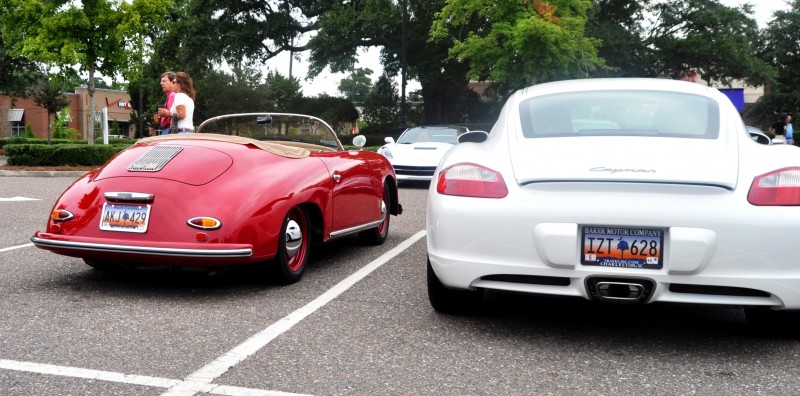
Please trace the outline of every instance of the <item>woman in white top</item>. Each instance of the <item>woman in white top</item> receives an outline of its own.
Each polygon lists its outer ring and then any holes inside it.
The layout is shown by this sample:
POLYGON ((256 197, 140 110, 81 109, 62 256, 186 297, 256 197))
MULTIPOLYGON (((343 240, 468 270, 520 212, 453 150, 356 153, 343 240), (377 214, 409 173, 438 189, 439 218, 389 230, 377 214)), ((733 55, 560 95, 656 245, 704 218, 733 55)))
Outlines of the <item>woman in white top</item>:
POLYGON ((193 118, 195 93, 192 80, 186 72, 176 72, 173 87, 175 94, 176 92, 170 111, 174 119, 177 118, 177 125, 172 126, 170 132, 175 133, 194 133, 193 118))

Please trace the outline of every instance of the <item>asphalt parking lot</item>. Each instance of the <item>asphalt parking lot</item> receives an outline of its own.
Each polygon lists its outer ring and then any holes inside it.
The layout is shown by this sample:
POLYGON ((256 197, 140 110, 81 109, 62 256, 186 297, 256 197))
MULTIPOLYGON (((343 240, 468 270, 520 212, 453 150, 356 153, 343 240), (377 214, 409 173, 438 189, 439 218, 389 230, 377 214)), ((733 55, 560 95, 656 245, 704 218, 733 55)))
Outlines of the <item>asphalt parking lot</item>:
POLYGON ((800 393, 800 343, 795 339, 748 336, 741 310, 726 307, 646 306, 601 306, 584 301, 490 293, 484 314, 467 317, 440 315, 428 305, 425 278, 425 185, 402 186, 400 196, 406 213, 392 219, 389 240, 380 247, 364 247, 355 239, 343 239, 317 250, 302 282, 284 287, 271 282, 255 267, 241 268, 216 275, 162 271, 108 272, 93 270, 78 259, 54 255, 30 246, 29 237, 42 226, 53 202, 74 177, 0 177, 0 395, 430 395, 719 394, 788 395, 800 393))

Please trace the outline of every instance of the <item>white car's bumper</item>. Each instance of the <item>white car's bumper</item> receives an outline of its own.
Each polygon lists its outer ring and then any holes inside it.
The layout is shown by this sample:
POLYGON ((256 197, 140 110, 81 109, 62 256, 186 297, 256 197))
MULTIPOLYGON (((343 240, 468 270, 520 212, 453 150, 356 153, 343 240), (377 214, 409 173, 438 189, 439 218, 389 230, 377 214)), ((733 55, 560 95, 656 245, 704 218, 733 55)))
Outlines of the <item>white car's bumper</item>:
POLYGON ((525 189, 509 185, 509 195, 502 199, 469 198, 440 195, 433 190, 428 201, 428 252, 433 271, 445 286, 463 289, 479 288, 591 298, 594 279, 644 282, 654 286, 643 301, 662 302, 771 306, 782 309, 800 309, 800 245, 797 241, 800 209, 793 207, 756 207, 748 204, 743 192, 711 187, 665 185, 637 186, 637 190, 613 191, 600 184, 587 185, 554 183, 525 189), (664 229, 663 266, 659 269, 615 268, 581 264, 581 229, 583 225, 648 227, 664 229))

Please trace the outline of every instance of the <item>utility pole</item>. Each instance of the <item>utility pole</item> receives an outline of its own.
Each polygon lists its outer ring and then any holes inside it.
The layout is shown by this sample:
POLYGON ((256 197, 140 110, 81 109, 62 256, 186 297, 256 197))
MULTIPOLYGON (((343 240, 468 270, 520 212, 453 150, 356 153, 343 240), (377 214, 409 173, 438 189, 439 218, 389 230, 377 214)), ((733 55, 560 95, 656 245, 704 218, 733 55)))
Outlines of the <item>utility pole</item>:
POLYGON ((402 12, 401 45, 401 103, 399 117, 399 126, 403 131, 406 127, 406 82, 407 74, 406 76, 407 62, 407 24, 408 20, 407 5, 407 0, 402 0, 402 12))

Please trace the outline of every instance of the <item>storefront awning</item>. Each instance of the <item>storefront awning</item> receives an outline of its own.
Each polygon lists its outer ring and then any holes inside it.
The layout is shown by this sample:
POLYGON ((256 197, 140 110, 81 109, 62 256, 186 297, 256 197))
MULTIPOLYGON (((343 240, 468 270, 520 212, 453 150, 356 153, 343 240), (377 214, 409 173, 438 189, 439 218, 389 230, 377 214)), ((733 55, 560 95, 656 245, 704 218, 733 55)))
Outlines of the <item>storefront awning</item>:
POLYGON ((21 122, 23 117, 24 111, 24 109, 9 109, 8 112, 8 116, 7 118, 8 122, 21 122))

